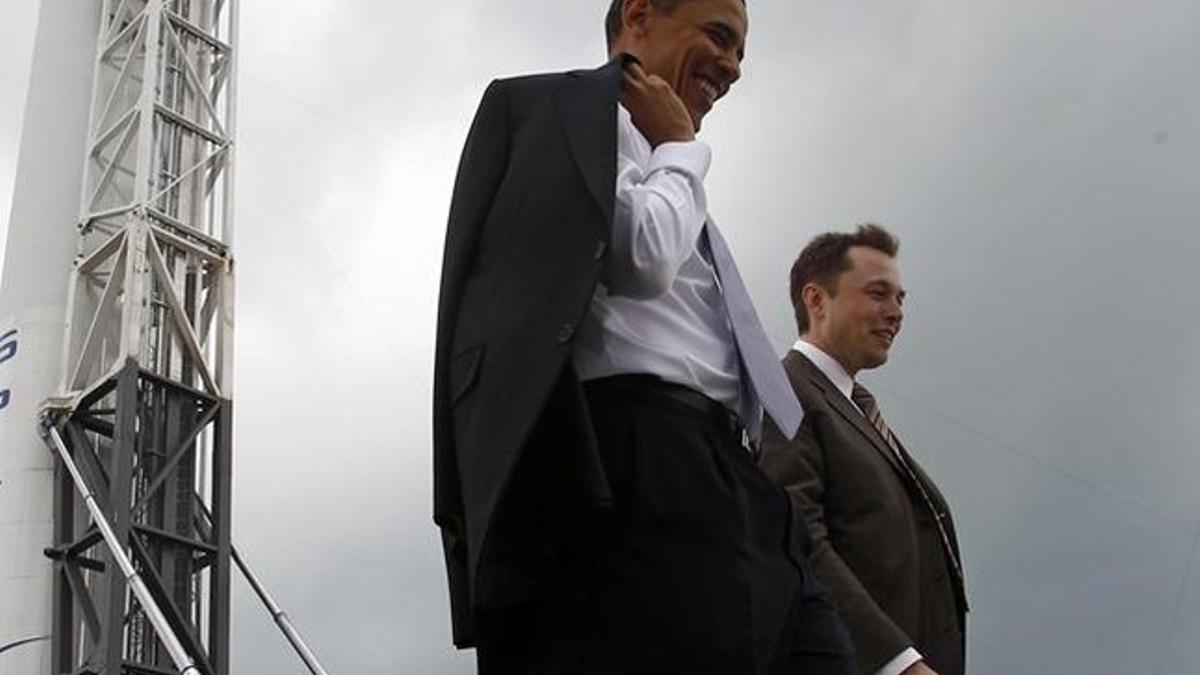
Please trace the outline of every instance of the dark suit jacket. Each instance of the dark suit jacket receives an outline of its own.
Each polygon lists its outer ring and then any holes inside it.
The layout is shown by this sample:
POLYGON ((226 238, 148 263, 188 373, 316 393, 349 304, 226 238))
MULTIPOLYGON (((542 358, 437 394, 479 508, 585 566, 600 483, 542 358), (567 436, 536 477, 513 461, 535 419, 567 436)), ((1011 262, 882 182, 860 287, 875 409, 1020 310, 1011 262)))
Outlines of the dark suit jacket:
POLYGON ((451 595, 455 643, 461 647, 474 644, 473 608, 515 602, 536 593, 538 571, 554 553, 544 548, 588 506, 612 499, 595 452, 582 394, 570 368, 571 341, 589 306, 607 248, 615 194, 617 105, 621 63, 616 60, 599 69, 494 81, 484 95, 463 150, 455 184, 446 237, 439 304, 434 377, 434 517, 442 532, 451 595), (533 438, 539 438, 549 462, 531 458, 533 438))
MULTIPOLYGON (((962 675, 966 604, 964 588, 950 567, 933 515, 928 506, 879 433, 821 371, 799 352, 790 351, 784 360, 785 369, 807 415, 796 438, 789 443, 773 428, 767 428, 760 465, 773 480, 786 488, 808 526, 811 544, 809 561, 820 581, 829 589, 855 643, 859 673, 871 674, 909 646, 915 646, 939 675, 962 675)), ((913 460, 912 467, 938 509, 944 514, 954 553, 958 557, 954 528, 946 501, 926 473, 913 460)))

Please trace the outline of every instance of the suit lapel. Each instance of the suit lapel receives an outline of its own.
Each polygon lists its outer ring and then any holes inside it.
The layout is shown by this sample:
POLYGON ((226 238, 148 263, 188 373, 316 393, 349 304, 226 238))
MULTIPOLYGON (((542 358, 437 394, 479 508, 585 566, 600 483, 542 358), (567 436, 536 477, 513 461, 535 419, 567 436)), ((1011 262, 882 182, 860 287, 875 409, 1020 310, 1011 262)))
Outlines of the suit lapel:
POLYGON ((857 429, 872 446, 893 468, 900 476, 904 484, 908 484, 910 480, 894 453, 877 431, 867 420, 860 410, 839 391, 836 387, 809 359, 799 352, 793 350, 788 353, 785 364, 793 375, 807 378, 821 391, 827 403, 852 426, 857 429))
MULTIPOLYGON (((907 486, 912 480, 892 449, 860 410, 840 392, 832 382, 814 364, 801 354, 793 351, 805 373, 822 392, 830 406, 857 429, 898 473, 907 486)), ((897 442, 915 476, 934 502, 936 508, 946 511, 945 500, 929 477, 903 446, 898 437, 897 442)))
POLYGON ((620 59, 614 59, 600 69, 570 72, 566 83, 557 91, 556 102, 560 119, 564 127, 573 156, 590 193, 603 213, 605 226, 611 224, 613 217, 613 203, 615 198, 617 103, 621 73, 620 59))
MULTIPOLYGON (((908 491, 924 506, 924 501, 920 494, 920 486, 925 488, 936 510, 946 515, 945 524, 952 551, 946 552, 962 564, 954 527, 946 501, 924 470, 915 462, 897 439, 909 465, 921 486, 915 484, 887 443, 856 406, 844 396, 820 369, 801 353, 791 349, 784 359, 784 365, 790 379, 795 380, 805 379, 818 389, 831 407, 862 434, 871 445, 893 468, 908 491)), ((964 612, 968 606, 962 579, 957 577, 955 584, 964 612)))
MULTIPOLYGON (((957 564, 961 565, 961 556, 958 546, 954 525, 949 513, 948 504, 933 482, 897 439, 901 449, 920 486, 913 484, 914 479, 905 471, 899 460, 876 429, 867 421, 865 417, 807 357, 792 349, 784 359, 785 368, 792 379, 806 378, 821 392, 829 406, 860 432, 894 469, 900 478, 902 483, 923 508, 927 508, 921 494, 922 487, 932 502, 933 508, 947 517, 944 522, 951 549, 947 554, 953 557, 957 564)), ((968 607, 963 580, 959 576, 954 581, 964 612, 968 607)))

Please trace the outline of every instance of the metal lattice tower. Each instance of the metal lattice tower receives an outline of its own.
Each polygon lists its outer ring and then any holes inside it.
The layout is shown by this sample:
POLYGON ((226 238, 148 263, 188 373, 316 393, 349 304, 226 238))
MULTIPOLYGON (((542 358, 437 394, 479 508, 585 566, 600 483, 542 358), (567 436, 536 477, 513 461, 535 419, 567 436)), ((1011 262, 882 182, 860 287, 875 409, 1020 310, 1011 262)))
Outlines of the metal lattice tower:
MULTIPOLYGON (((237 0, 89 0, 102 5, 79 222, 78 255, 72 270, 63 356, 62 396, 49 401, 47 420, 59 430, 79 472, 163 616, 200 673, 228 675, 231 560, 231 371, 234 285, 232 243, 237 0)), ((135 595, 83 503, 81 491, 60 460, 54 478, 54 544, 46 553, 54 560, 52 672, 56 674, 136 675, 178 672, 148 612, 135 595)))

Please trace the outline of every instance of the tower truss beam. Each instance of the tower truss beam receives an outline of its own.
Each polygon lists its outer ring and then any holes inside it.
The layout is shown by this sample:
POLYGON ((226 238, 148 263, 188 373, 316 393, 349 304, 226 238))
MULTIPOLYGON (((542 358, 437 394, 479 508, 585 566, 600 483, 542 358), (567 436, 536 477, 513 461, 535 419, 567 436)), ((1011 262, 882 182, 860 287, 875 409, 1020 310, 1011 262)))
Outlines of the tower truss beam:
POLYGON ((65 455, 56 467, 54 543, 46 552, 54 566, 53 674, 126 675, 188 671, 204 675, 228 675, 231 556, 231 359, 234 282, 231 252, 236 115, 237 0, 88 0, 101 6, 84 177, 81 188, 77 256, 71 276, 61 393, 45 405, 65 455))

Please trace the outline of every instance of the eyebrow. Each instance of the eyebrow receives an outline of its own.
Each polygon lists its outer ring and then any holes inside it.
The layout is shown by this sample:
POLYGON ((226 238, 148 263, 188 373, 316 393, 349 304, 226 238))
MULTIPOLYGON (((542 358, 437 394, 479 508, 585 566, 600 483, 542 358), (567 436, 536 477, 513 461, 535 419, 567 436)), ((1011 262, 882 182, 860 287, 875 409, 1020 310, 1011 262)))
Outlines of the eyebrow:
POLYGON ((907 298, 908 292, 904 288, 895 286, 890 282, 883 279, 876 279, 868 282, 865 287, 869 289, 876 288, 882 288, 891 291, 895 291, 901 299, 907 298))

